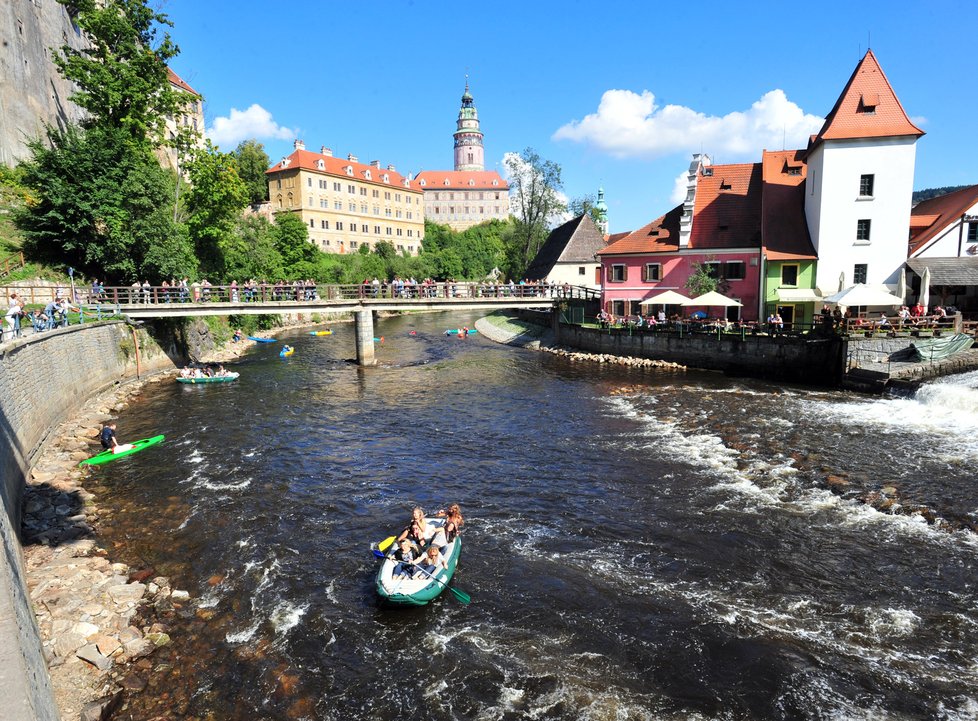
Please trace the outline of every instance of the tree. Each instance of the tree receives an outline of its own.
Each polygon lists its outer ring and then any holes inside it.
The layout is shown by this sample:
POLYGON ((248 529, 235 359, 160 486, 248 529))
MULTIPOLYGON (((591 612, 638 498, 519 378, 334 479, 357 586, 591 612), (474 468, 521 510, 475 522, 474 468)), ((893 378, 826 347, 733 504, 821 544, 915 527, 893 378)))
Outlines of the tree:
POLYGON ((276 245, 277 235, 274 227, 265 217, 254 215, 238 218, 234 234, 229 243, 225 248, 225 278, 241 280, 251 278, 272 279, 281 278, 284 272, 282 257, 276 245))
POLYGON ((190 187, 184 196, 187 212, 187 226, 204 273, 221 277, 225 275, 225 253, 233 242, 237 221, 248 200, 246 187, 236 172, 236 156, 231 153, 222 153, 208 140, 204 148, 195 150, 186 166, 190 181, 190 187))
POLYGON ((531 148, 526 148, 522 154, 508 153, 505 158, 513 199, 513 208, 517 223, 516 230, 512 237, 515 247, 508 249, 508 260, 514 266, 510 268, 511 274, 521 275, 546 240, 550 224, 561 213, 565 211, 565 206, 558 195, 562 186, 560 166, 552 161, 544 160, 531 148))
POLYGON ((320 251, 308 240, 308 230, 299 213, 279 213, 275 220, 275 229, 276 247, 281 255, 286 275, 292 275, 293 267, 302 262, 315 262, 320 251))
POLYGON ((250 139, 239 144, 235 151, 239 175, 245 184, 250 204, 255 205, 260 203, 267 199, 268 186, 265 174, 271 163, 263 145, 255 139, 250 139))
POLYGON ((726 284, 724 280, 717 277, 713 269, 716 267, 708 262, 703 263, 695 262, 691 266, 692 272, 684 285, 695 297, 710 292, 724 292, 726 288, 726 284))
POLYGON ((46 143, 38 139, 29 145, 31 156, 22 165, 24 184, 32 190, 28 201, 14 219, 25 235, 25 251, 34 259, 55 264, 71 265, 87 275, 128 283, 148 273, 155 281, 178 272, 191 272, 195 264, 192 251, 171 216, 174 176, 166 172, 146 145, 133 139, 126 129, 101 125, 86 130, 72 124, 63 130, 49 128, 46 143))
POLYGON ((157 43, 158 26, 172 26, 166 16, 147 7, 144 0, 58 0, 69 12, 89 43, 89 47, 77 50, 65 45, 52 53, 54 63, 65 78, 75 83, 77 90, 70 98, 90 114, 85 126, 105 125, 126 130, 137 141, 149 140, 155 144, 163 140, 166 118, 178 116, 187 104, 197 100, 193 96, 173 89, 168 80, 168 61, 180 52, 166 31, 157 43))
POLYGON ((594 218, 593 213, 596 201, 596 196, 592 194, 585 194, 585 195, 577 197, 568 202, 567 207, 568 213, 575 218, 585 214, 589 214, 594 218))

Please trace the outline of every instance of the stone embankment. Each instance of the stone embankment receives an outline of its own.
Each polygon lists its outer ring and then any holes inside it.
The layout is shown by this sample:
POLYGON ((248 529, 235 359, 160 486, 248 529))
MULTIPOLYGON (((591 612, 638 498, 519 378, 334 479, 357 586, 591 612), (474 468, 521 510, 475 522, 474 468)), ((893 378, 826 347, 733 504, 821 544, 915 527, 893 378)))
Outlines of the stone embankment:
POLYGON ((77 462, 100 451, 96 436, 102 423, 126 408, 132 397, 146 385, 161 381, 162 375, 143 382, 120 387, 90 402, 85 410, 62 425, 33 467, 22 502, 22 529, 27 582, 58 707, 63 719, 80 718, 86 721, 108 718, 125 700, 125 694, 142 692, 155 665, 156 650, 169 644, 171 623, 179 617, 192 615, 187 591, 173 590, 168 580, 149 568, 133 569, 121 563, 112 563, 94 537, 101 512, 95 496, 84 487, 90 471, 80 469, 77 462))
POLYGON ((597 354, 583 352, 561 347, 543 347, 539 350, 564 357, 570 360, 603 364, 619 365, 640 368, 647 368, 668 371, 685 371, 687 367, 682 364, 666 361, 608 354, 597 354))

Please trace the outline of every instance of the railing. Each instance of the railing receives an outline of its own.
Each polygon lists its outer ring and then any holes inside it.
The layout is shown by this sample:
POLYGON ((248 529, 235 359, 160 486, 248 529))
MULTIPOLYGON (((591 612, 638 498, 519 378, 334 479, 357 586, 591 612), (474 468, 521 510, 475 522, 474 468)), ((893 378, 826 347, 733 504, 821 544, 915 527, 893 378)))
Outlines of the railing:
MULTIPOLYGON (((188 303, 241 303, 343 301, 377 299, 427 300, 432 299, 456 300, 490 298, 549 299, 594 298, 600 294, 597 290, 580 286, 563 286, 544 284, 501 284, 458 282, 404 283, 396 282, 370 283, 340 285, 264 283, 233 285, 145 286, 105 286, 76 288, 74 301, 95 304, 126 305, 188 303)), ((53 287, 4 287, 5 296, 15 291, 29 304, 50 301, 57 292, 53 287)))
POLYGON ((18 252, 0 260, 0 278, 3 278, 9 275, 14 271, 25 266, 25 261, 23 252, 18 252))

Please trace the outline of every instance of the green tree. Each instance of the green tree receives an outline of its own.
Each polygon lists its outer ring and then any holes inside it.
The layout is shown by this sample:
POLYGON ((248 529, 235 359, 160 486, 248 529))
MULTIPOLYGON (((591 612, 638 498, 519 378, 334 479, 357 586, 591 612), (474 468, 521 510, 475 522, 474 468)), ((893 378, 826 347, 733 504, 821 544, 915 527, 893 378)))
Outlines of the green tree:
POLYGON ((575 218, 585 214, 589 214, 594 218, 593 212, 597 197, 593 194, 585 194, 585 195, 577 197, 569 201, 567 205, 567 210, 570 215, 575 218))
POLYGON ((308 240, 308 228, 298 213, 278 213, 275 219, 275 231, 276 247, 282 258, 286 276, 301 277, 294 274, 298 270, 294 266, 304 262, 308 263, 315 262, 320 251, 308 240))
POLYGON ((513 202, 513 213, 517 221, 516 227, 511 239, 513 246, 506 250, 512 276, 522 274, 546 239, 550 225, 566 209, 558 194, 562 186, 560 166, 555 162, 543 159, 531 148, 527 148, 520 154, 507 154, 505 161, 509 177, 513 202))
POLYGON ((68 11, 88 42, 88 47, 77 50, 66 45, 53 52, 53 61, 63 76, 78 87, 71 99, 90 114, 85 127, 104 125, 124 129, 137 141, 149 140, 158 144, 164 137, 166 118, 178 116, 187 104, 197 101, 192 95, 172 89, 168 79, 168 61, 180 52, 166 31, 158 40, 157 35, 160 26, 172 26, 166 16, 147 7, 145 0, 58 0, 68 11))
POLYGON ((255 215, 238 217, 234 234, 225 248, 224 256, 225 262, 225 280, 245 280, 251 278, 274 279, 283 277, 283 261, 276 244, 277 237, 275 229, 265 217, 255 215))
POLYGON ((263 145, 255 139, 249 139, 239 144, 235 151, 239 175, 246 186, 250 205, 254 205, 262 202, 268 198, 268 186, 265 174, 271 163, 263 145))
POLYGON ((29 200, 14 218, 25 237, 25 250, 31 258, 56 265, 71 265, 86 275, 128 283, 148 273, 154 281, 177 272, 191 272, 194 264, 191 250, 171 217, 174 176, 164 171, 146 145, 133 139, 126 128, 97 126, 85 130, 75 125, 61 130, 49 128, 46 143, 38 140, 30 144, 30 158, 22 164, 23 182, 30 190, 29 200))
POLYGON ((693 271, 683 286, 690 291, 694 297, 710 292, 725 292, 726 288, 726 284, 723 279, 717 277, 714 270, 716 266, 709 263, 694 262, 691 267, 693 271))
POLYGON ((187 213, 187 227, 203 272, 221 278, 225 277, 225 254, 234 241, 237 221, 248 202, 247 191, 236 170, 236 159, 233 153, 222 153, 208 140, 204 148, 198 149, 193 153, 186 167, 190 180, 190 186, 184 197, 187 213))

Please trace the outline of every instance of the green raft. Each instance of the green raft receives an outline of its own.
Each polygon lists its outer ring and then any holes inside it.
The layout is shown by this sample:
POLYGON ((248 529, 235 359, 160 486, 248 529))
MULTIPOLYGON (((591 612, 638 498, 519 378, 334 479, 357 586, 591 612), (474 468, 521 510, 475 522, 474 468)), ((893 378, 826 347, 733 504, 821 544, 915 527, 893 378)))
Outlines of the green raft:
POLYGON ((146 448, 161 442, 164 440, 164 435, 158 435, 153 437, 137 441, 132 444, 132 448, 113 454, 111 450, 106 450, 90 458, 81 461, 78 465, 98 465, 110 462, 123 457, 139 452, 146 448))
MULTIPOLYGON (((393 579, 393 570, 398 562, 389 557, 384 560, 377 574, 375 585, 380 601, 386 604, 400 606, 420 606, 428 604, 442 593, 450 583, 456 569, 461 550, 461 538, 457 536, 444 553, 447 563, 447 569, 440 569, 431 577, 419 572, 416 579, 397 580, 393 579)), ((444 519, 434 519, 428 518, 427 523, 437 528, 444 523, 444 519)))
POLYGON ((198 378, 192 377, 188 378, 178 377, 176 378, 177 382, 187 384, 218 383, 224 383, 236 381, 239 377, 239 373, 233 372, 223 376, 202 377, 198 378))

